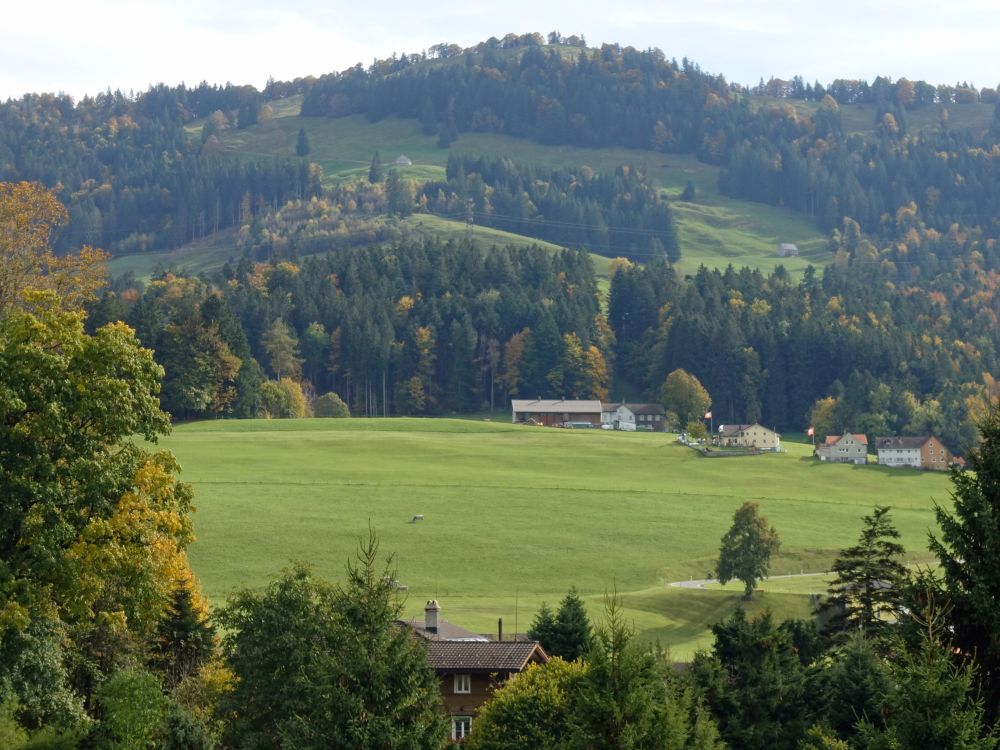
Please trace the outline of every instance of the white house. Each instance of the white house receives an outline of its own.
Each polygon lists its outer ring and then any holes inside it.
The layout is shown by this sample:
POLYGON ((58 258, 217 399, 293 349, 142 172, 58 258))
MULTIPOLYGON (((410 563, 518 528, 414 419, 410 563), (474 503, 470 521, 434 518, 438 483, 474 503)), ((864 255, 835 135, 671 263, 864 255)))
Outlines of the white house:
POLYGON ((665 413, 662 405, 655 403, 602 403, 601 423, 604 428, 631 431, 635 430, 661 432, 666 430, 665 413))
POLYGON ((863 464, 867 463, 868 440, 866 435, 848 433, 843 435, 833 435, 827 436, 824 444, 816 447, 815 452, 816 457, 823 461, 858 464, 863 464))

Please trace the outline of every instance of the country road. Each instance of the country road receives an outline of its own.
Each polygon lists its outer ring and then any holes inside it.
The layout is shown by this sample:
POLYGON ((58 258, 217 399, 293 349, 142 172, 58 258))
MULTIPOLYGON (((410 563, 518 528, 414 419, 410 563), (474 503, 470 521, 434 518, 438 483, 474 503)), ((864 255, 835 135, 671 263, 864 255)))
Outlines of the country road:
MULTIPOLYGON (((704 589, 707 584, 719 583, 718 579, 709 578, 707 579, 695 579, 684 581, 671 582, 668 585, 672 587, 695 589, 704 589)), ((772 580, 794 578, 816 576, 828 575, 828 572, 820 572, 816 573, 787 574, 771 576, 764 579, 765 581, 772 580)))

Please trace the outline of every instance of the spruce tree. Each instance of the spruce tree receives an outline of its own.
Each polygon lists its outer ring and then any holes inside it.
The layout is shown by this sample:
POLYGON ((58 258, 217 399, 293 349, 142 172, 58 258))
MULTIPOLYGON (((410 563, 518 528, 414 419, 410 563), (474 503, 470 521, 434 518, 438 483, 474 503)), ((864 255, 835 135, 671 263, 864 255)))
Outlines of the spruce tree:
POLYGON ((572 587, 562 601, 555 618, 556 643, 554 653, 569 661, 582 657, 589 647, 591 640, 591 625, 586 613, 583 603, 577 592, 576 588, 572 587))
POLYGON ((384 171, 379 152, 376 150, 372 158, 368 176, 368 181, 373 184, 382 182, 385 176, 384 171))
POLYGON ((954 644, 963 654, 974 655, 979 661, 987 713, 994 719, 1000 712, 1000 404, 994 404, 979 424, 981 440, 979 446, 968 454, 968 470, 953 467, 951 475, 953 512, 939 506, 935 510, 941 536, 931 536, 930 549, 938 557, 944 576, 943 584, 952 609, 949 617, 954 635, 954 644))
POLYGON ((299 129, 296 146, 296 155, 302 158, 310 154, 311 149, 308 137, 304 127, 299 129))
POLYGON ((215 636, 214 629, 202 612, 196 607, 195 596, 189 580, 184 580, 175 589, 170 607, 158 626, 152 657, 153 665, 164 673, 168 684, 175 685, 183 678, 195 672, 213 653, 215 646, 215 636))
POLYGON ((545 602, 543 602, 528 631, 528 636, 532 639, 539 642, 548 655, 553 656, 557 655, 555 650, 557 646, 558 638, 555 615, 545 602))
POLYGON ((896 619, 904 586, 909 574, 901 559, 905 550, 896 540, 901 536, 889 518, 889 507, 875 506, 873 513, 864 517, 864 526, 857 544, 841 552, 832 566, 835 576, 828 589, 829 597, 820 609, 820 614, 828 617, 824 629, 827 634, 838 636, 854 632, 874 637, 883 632, 889 623, 896 619))

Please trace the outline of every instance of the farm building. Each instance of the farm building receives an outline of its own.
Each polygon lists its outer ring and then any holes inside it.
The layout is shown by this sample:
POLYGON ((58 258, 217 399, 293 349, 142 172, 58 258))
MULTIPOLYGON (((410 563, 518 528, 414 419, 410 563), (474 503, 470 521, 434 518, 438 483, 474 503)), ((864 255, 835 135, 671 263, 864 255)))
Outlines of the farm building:
POLYGON ((401 166, 411 166, 413 163, 411 159, 404 154, 400 154, 395 160, 395 164, 401 166))
POLYGON ((875 438, 879 464, 899 468, 921 468, 933 470, 947 470, 953 461, 952 455, 935 436, 900 436, 875 438))
POLYGON ((726 447, 734 447, 753 448, 764 451, 778 451, 780 447, 780 434, 757 423, 746 425, 739 424, 733 425, 720 425, 718 429, 718 445, 726 447))
POLYGON ((777 254, 780 257, 794 257, 799 256, 799 250, 796 244, 792 243, 779 243, 777 254))
POLYGON ((818 460, 843 463, 862 464, 867 463, 868 441, 866 435, 846 433, 842 435, 833 435, 827 436, 824 444, 816 447, 815 454, 818 460))
POLYGON ((654 403, 602 403, 602 411, 601 420, 602 426, 615 429, 662 432, 666 430, 665 413, 662 405, 654 403))
POLYGON ((513 399, 512 404, 512 423, 542 424, 546 426, 601 427, 602 403, 596 400, 553 400, 543 399, 529 400, 513 399))
POLYGON ((496 641, 471 632, 440 619, 440 606, 435 599, 426 603, 424 620, 405 621, 401 623, 413 629, 414 633, 426 642, 429 663, 439 678, 443 707, 451 721, 451 740, 462 740, 468 735, 478 709, 490 698, 495 687, 526 668, 530 663, 546 663, 549 657, 537 642, 522 640, 496 641))

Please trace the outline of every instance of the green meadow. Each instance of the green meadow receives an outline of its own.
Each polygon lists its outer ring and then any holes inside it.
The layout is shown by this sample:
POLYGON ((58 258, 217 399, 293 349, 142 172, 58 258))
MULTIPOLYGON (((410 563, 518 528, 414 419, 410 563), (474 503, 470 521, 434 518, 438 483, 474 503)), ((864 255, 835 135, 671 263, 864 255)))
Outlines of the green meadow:
MULTIPOLYGON (((441 419, 218 421, 181 425, 161 444, 175 453, 196 493, 195 542, 189 555, 213 604, 220 604, 237 587, 262 585, 293 560, 307 561, 328 578, 339 579, 358 539, 374 526, 385 552, 393 552, 397 579, 407 587, 406 611, 417 616, 428 598, 439 598, 445 618, 479 632, 492 632, 502 616, 505 632, 525 631, 542 600, 554 604, 575 585, 598 616, 605 591, 617 590, 642 637, 667 645, 678 659, 709 643, 708 626, 729 614, 740 602, 738 588, 680 589, 670 582, 706 577, 735 510, 746 500, 756 501, 782 537, 782 548, 772 567, 773 575, 827 570, 837 551, 856 540, 861 518, 875 503, 890 505, 912 562, 930 562, 925 546, 934 502, 948 504, 949 481, 942 475, 880 468, 820 464, 809 457, 809 445, 790 443, 785 454, 708 460, 675 442, 672 435, 536 428, 506 424, 500 414, 497 422, 441 419)), ((822 578, 767 581, 749 609, 769 608, 780 617, 807 615, 809 592, 823 590, 822 578)))

